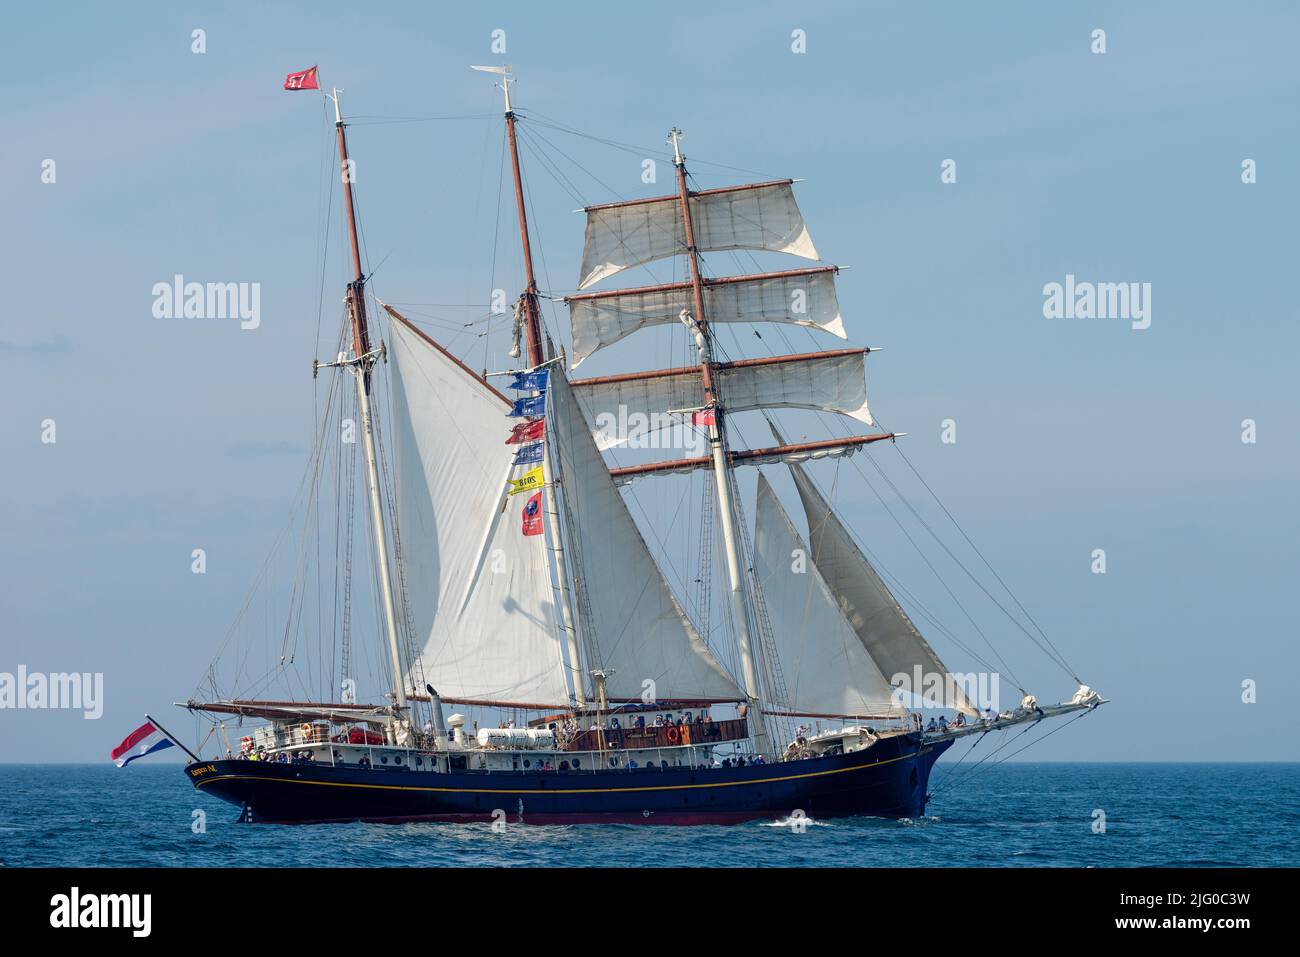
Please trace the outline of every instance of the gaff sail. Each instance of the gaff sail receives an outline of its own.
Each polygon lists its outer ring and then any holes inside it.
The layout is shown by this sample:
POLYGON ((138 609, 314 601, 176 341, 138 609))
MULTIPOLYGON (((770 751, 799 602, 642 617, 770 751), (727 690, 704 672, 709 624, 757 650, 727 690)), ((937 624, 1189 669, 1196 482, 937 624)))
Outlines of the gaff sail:
POLYGON ((516 447, 506 445, 508 401, 406 321, 395 316, 390 328, 397 501, 408 580, 418 584, 407 593, 423 673, 446 697, 565 703, 569 700, 544 536, 525 536, 519 531, 525 496, 506 497, 516 447))

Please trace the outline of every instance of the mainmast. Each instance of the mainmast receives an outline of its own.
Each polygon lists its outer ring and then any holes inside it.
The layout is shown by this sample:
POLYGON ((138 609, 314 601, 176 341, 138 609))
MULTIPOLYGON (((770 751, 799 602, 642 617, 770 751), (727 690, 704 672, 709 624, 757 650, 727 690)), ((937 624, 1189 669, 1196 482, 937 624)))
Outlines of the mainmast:
MULTIPOLYGON (((473 66, 475 70, 500 74, 505 106, 504 113, 511 160, 526 284, 520 300, 522 322, 525 334, 529 368, 535 369, 547 361, 542 348, 539 300, 533 265, 516 130, 517 117, 511 106, 510 87, 513 77, 510 66, 473 66)), ((553 533, 551 537, 557 589, 560 593, 560 617, 569 655, 574 697, 579 708, 586 705, 575 613, 565 565, 562 526, 555 489, 558 458, 546 453, 543 458, 545 508, 553 533)))
POLYGON ((683 156, 680 149, 681 130, 673 128, 670 132, 691 281, 694 316, 683 311, 681 318, 694 334, 699 354, 708 430, 729 580, 729 590, 737 632, 737 640, 749 713, 753 718, 753 734, 758 751, 765 754, 771 751, 762 708, 757 657, 758 648, 751 636, 748 594, 740 545, 736 533, 736 516, 732 495, 731 462, 727 449, 725 429, 725 409, 719 399, 715 385, 711 335, 705 314, 703 288, 699 266, 699 252, 696 244, 683 156))
POLYGON ((390 571, 386 530, 379 478, 371 400, 372 369, 381 352, 371 351, 364 297, 365 277, 361 261, 352 187, 352 172, 348 155, 344 123, 341 117, 339 91, 336 87, 331 94, 335 106, 337 141, 346 206, 354 279, 348 284, 346 299, 353 332, 353 357, 338 363, 350 366, 355 376, 365 455, 375 552, 380 576, 381 601, 384 611, 392 673, 392 685, 396 709, 405 711, 408 704, 404 687, 395 603, 390 571))

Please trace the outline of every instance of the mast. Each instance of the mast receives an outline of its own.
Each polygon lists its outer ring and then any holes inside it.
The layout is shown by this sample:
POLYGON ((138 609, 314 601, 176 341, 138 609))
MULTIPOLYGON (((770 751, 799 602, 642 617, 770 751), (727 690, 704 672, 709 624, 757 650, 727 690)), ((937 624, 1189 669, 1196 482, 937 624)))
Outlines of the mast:
MULTIPOLYGON (((523 316, 529 367, 536 369, 546 361, 542 346, 538 294, 533 265, 516 130, 517 119, 511 105, 509 86, 513 79, 510 67, 476 67, 477 71, 498 73, 502 79, 501 86, 504 95, 506 131, 509 145, 526 284, 522 297, 523 316)), ((575 615, 565 562, 561 516, 554 490, 559 477, 556 473, 558 458, 553 462, 550 453, 543 457, 545 509, 554 533, 550 536, 557 590, 560 594, 560 619, 568 650, 574 697, 579 708, 586 704, 575 615)), ((554 431, 547 428, 548 445, 554 446, 554 431)))
POLYGON ((331 94, 335 106, 337 141, 346 206, 354 277, 347 287, 347 304, 353 332, 353 357, 349 363, 356 379, 358 403, 367 468, 367 475, 374 543, 380 577, 381 600, 385 616, 395 707, 403 712, 408 705, 403 679, 398 631, 387 544, 387 534, 381 496, 371 402, 371 371, 379 353, 371 352, 364 296, 365 275, 362 268, 344 123, 341 117, 339 91, 336 87, 331 94))
POLYGON ((680 150, 681 130, 674 127, 669 135, 673 148, 679 199, 690 270, 694 316, 683 314, 682 319, 694 333, 699 353, 705 408, 711 412, 708 428, 728 572, 730 597, 737 626, 737 639, 745 691, 750 713, 754 716, 753 733, 758 752, 766 754, 771 751, 761 703, 757 649, 750 632, 749 603, 740 546, 737 538, 735 508, 732 500, 731 465, 725 439, 725 410, 719 401, 714 383, 711 339, 704 308, 703 288, 696 245, 683 156, 680 150))

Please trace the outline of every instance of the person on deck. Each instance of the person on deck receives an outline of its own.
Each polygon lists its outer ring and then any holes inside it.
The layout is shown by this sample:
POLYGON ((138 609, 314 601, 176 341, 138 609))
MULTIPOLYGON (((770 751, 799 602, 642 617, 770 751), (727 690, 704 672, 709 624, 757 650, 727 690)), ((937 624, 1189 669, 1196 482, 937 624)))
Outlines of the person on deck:
POLYGON ((935 718, 932 716, 929 722, 926 727, 926 731, 937 731, 938 727, 935 718))

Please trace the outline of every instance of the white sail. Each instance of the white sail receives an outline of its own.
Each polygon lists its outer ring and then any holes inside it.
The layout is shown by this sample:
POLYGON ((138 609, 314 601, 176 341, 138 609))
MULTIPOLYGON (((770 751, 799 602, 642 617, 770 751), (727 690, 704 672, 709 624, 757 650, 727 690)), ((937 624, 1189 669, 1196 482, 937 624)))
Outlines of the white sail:
POLYGON ((612 671, 605 687, 613 698, 639 698, 651 680, 657 699, 705 698, 742 699, 735 683, 716 660, 679 605, 649 551, 598 450, 562 370, 554 368, 550 378, 548 416, 562 466, 561 494, 570 519, 565 551, 574 571, 579 598, 579 616, 585 615, 582 632, 589 645, 589 657, 605 671, 612 671))
MULTIPOLYGON (((846 458, 855 454, 863 448, 860 443, 847 440, 843 444, 831 445, 813 449, 773 450, 766 452, 762 450, 752 450, 741 457, 732 456, 731 468, 790 462, 803 462, 828 458, 846 458)), ((623 473, 611 469, 611 475, 618 486, 622 487, 649 475, 686 474, 699 470, 711 470, 714 466, 712 456, 697 456, 673 462, 657 464, 653 471, 635 471, 623 473)))
MULTIPOLYGON (((702 292, 708 322, 776 322, 817 328, 846 339, 835 287, 835 266, 707 281, 702 292)), ((573 337, 573 368, 600 349, 648 326, 679 323, 682 310, 694 311, 691 283, 685 282, 661 286, 568 297, 573 337)))
POLYGON ((516 446, 505 445, 510 423, 508 402, 446 352, 400 320, 390 323, 397 505, 410 610, 421 647, 422 674, 444 697, 486 699, 562 705, 569 701, 543 536, 523 536, 521 511, 529 495, 505 496, 516 446))
POLYGON ((762 590, 789 698, 789 709, 797 713, 836 715, 895 716, 903 711, 891 701, 891 687, 841 613, 835 599, 766 478, 760 473, 758 482, 754 572, 762 590))
MULTIPOLYGON (((845 620, 851 625, 864 647, 883 675, 893 683, 898 675, 905 675, 909 688, 914 682, 915 668, 920 667, 923 681, 943 682, 943 705, 974 715, 979 713, 961 690, 943 678, 949 671, 909 618, 806 474, 802 465, 790 463, 788 467, 795 480, 808 522, 812 559, 832 593, 845 620)), ((778 441, 783 441, 774 427, 778 441)))
MULTIPOLYGON (((746 249, 781 252, 816 260, 818 256, 793 195, 790 180, 696 192, 690 199, 696 244, 700 252, 746 249)), ((588 207, 583 257, 578 288, 582 289, 622 270, 687 252, 679 197, 675 196, 588 207)))
MULTIPOLYGON (((715 381, 727 413, 767 408, 800 408, 840 413, 872 425, 865 385, 865 349, 851 349, 793 357, 780 361, 754 360, 715 366, 715 381)), ((586 414, 601 450, 624 445, 656 447, 654 434, 682 423, 683 417, 668 413, 701 407, 704 401, 702 375, 698 367, 685 367, 657 373, 606 377, 574 383, 574 391, 586 414)))

